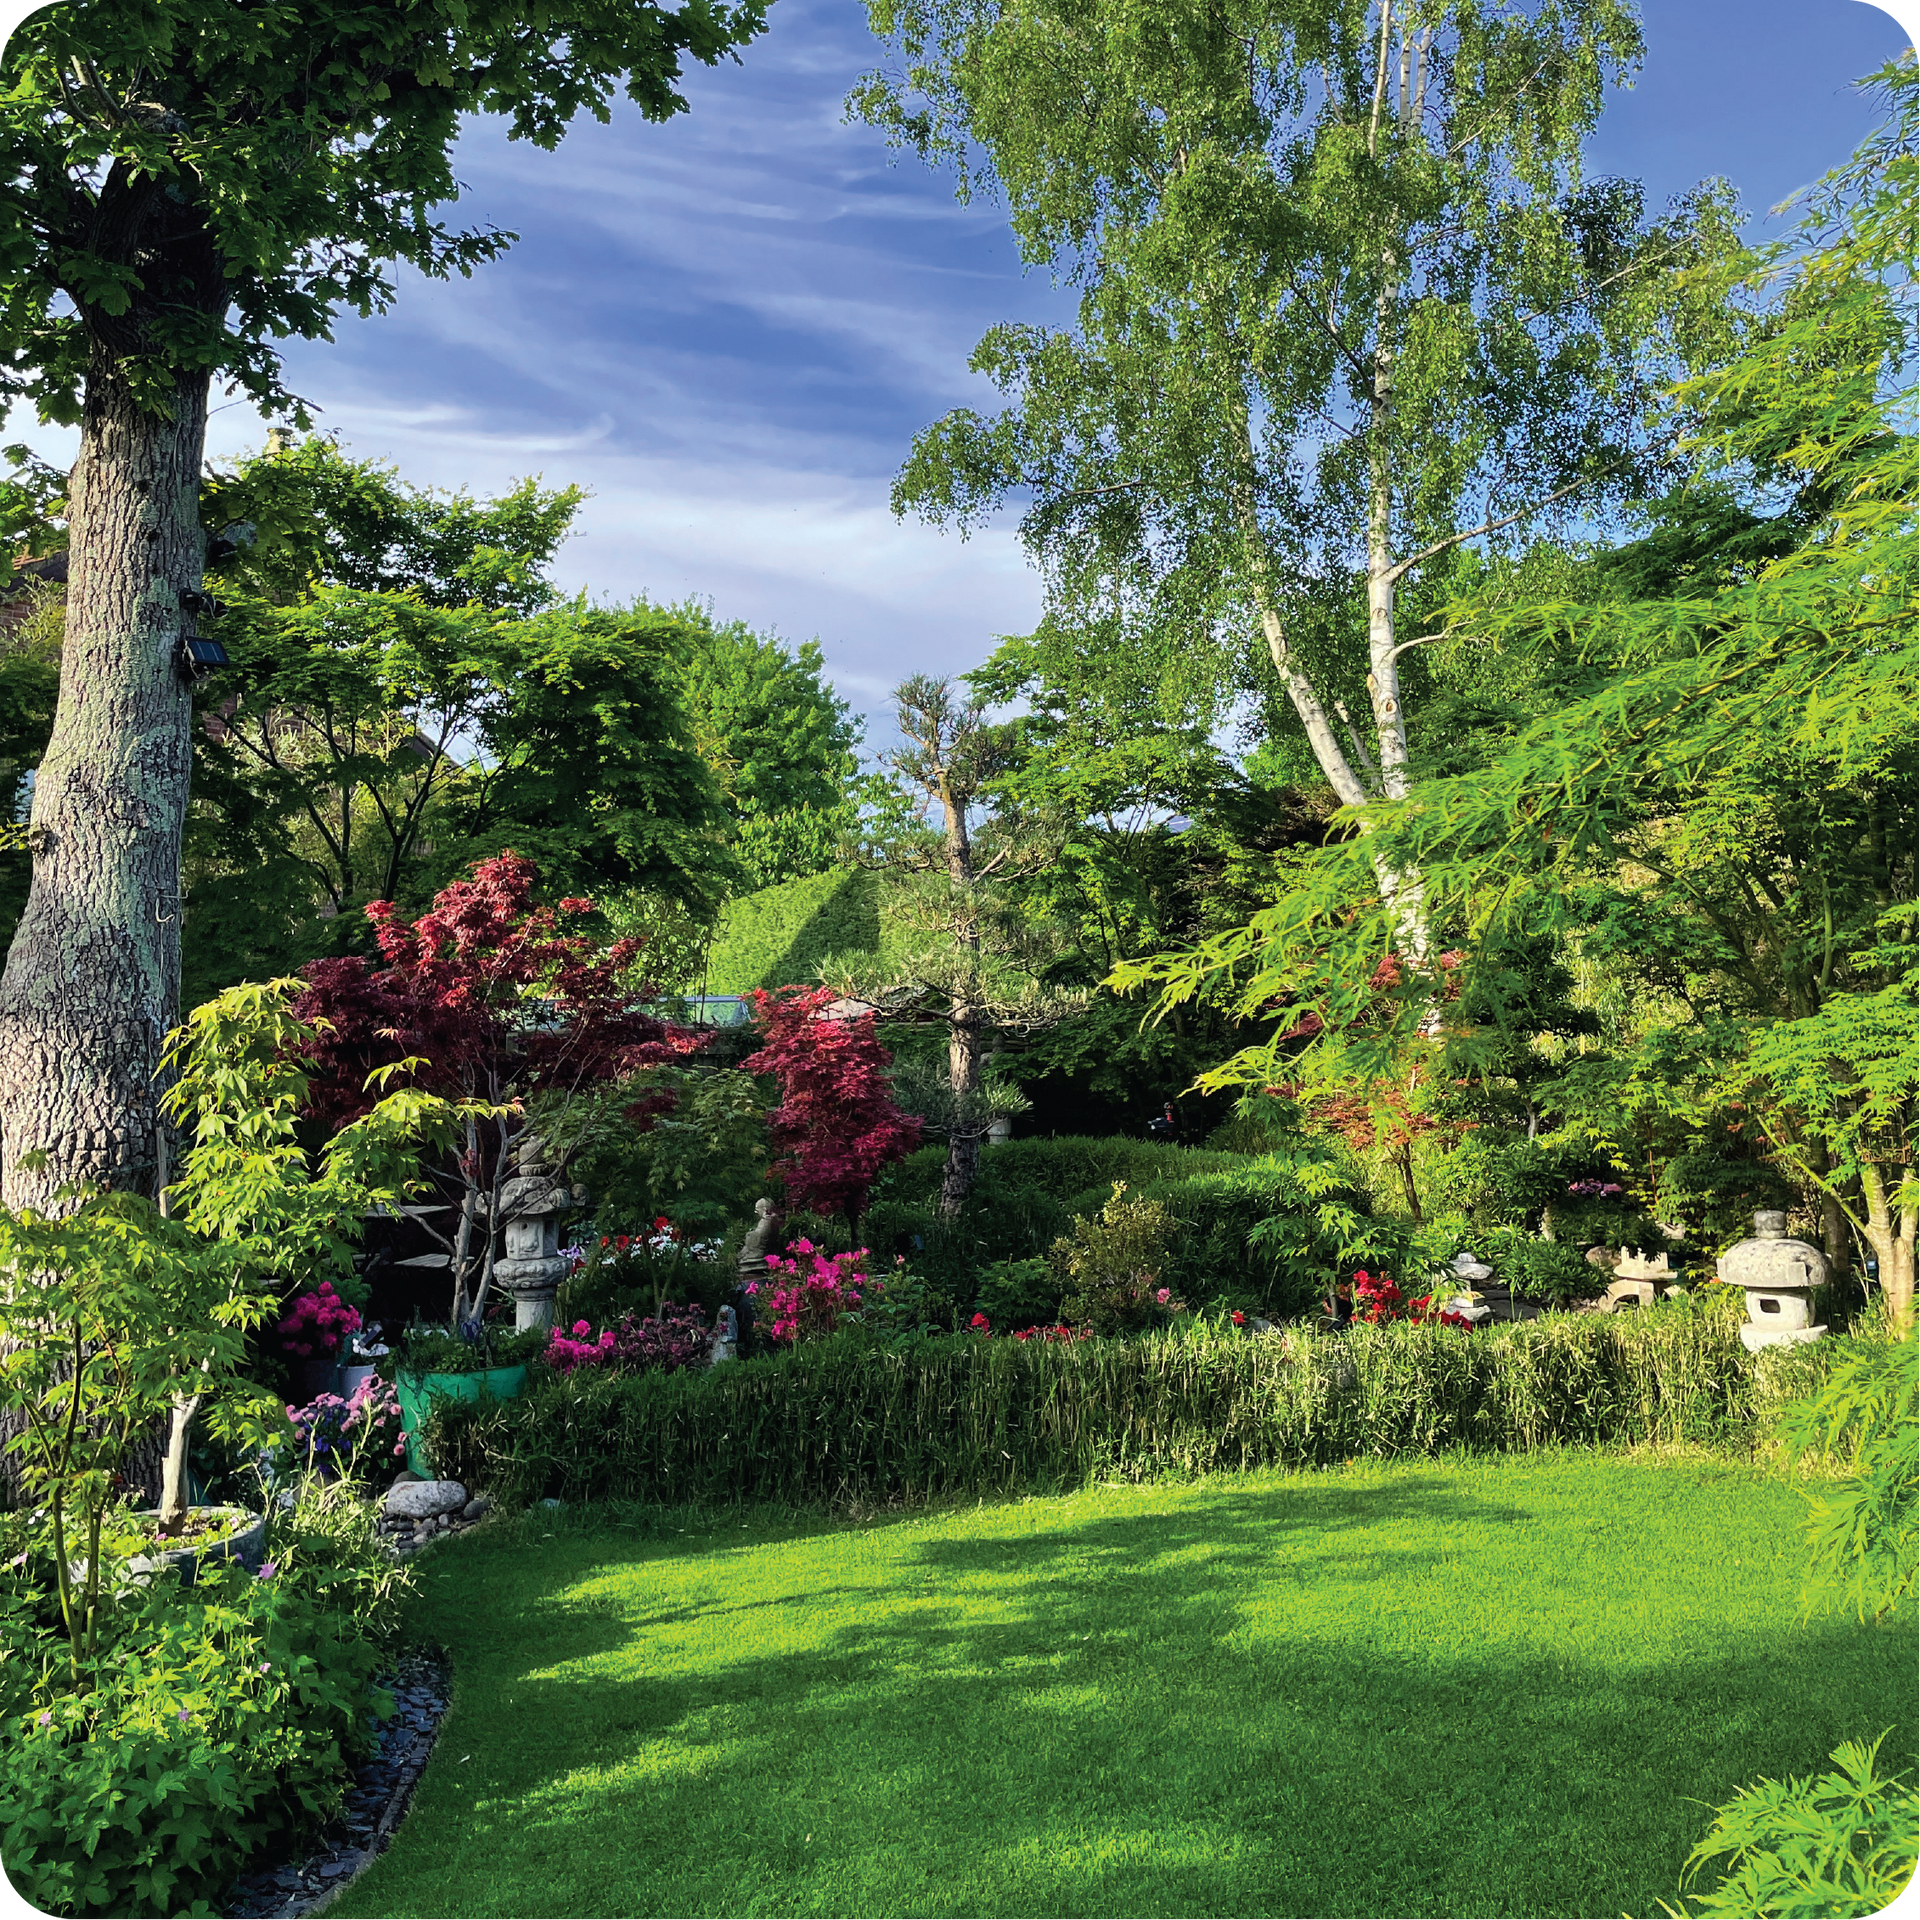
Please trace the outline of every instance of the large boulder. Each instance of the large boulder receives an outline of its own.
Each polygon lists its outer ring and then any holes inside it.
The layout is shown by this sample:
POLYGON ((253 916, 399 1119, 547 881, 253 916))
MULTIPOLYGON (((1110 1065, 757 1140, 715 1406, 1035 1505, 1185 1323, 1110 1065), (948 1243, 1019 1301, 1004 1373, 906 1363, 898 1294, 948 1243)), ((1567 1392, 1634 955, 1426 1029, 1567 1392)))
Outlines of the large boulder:
POLYGON ((451 1479, 396 1484, 387 1496, 384 1511, 391 1518, 419 1521, 457 1512, 467 1504, 469 1496, 465 1487, 451 1479))

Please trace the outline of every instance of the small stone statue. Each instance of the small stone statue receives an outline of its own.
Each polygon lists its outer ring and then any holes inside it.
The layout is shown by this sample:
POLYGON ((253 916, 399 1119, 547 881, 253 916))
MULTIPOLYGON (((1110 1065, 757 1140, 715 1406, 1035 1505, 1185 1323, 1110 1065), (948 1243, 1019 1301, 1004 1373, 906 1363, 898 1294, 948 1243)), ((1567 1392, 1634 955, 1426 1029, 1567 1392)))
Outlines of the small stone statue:
POLYGON ((738 1270, 742 1281, 763 1279, 767 1271, 768 1258, 778 1252, 777 1241, 784 1225, 784 1216, 775 1202, 763 1196, 755 1202, 756 1221, 743 1242, 738 1258, 738 1270))
POLYGON ((735 1310, 731 1305, 723 1305, 719 1311, 716 1325, 710 1344, 710 1365, 715 1366, 738 1358, 738 1334, 735 1310))

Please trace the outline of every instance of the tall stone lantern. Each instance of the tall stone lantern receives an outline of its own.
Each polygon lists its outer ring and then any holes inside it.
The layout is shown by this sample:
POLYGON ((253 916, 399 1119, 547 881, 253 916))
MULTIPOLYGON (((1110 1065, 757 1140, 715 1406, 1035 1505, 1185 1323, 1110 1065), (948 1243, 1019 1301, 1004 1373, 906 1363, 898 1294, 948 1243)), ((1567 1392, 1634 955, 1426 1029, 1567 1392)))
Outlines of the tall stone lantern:
POLYGON ((1829 1265, 1822 1251, 1808 1242, 1788 1237, 1784 1212, 1764 1211, 1754 1214, 1754 1235, 1722 1253, 1717 1266, 1720 1280, 1745 1288, 1748 1318, 1739 1331, 1748 1351, 1812 1341, 1826 1332, 1824 1325, 1812 1325, 1812 1292, 1827 1282, 1829 1265))
POLYGON ((515 1176, 502 1185, 500 1217, 504 1220, 505 1256, 496 1262, 492 1280, 515 1300, 515 1331, 553 1326, 557 1289, 569 1270, 569 1262, 558 1250, 558 1220, 575 1203, 568 1187, 555 1177, 546 1161, 544 1143, 532 1133, 524 1135, 514 1148, 515 1176))

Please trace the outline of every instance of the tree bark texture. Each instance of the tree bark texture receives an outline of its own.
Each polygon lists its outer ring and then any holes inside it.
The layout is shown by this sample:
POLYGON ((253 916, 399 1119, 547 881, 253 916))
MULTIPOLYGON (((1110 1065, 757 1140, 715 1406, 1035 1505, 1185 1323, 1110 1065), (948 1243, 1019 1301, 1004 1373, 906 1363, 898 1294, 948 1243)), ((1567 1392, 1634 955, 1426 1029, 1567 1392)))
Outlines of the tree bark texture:
POLYGON ((60 1186, 77 1180, 152 1194, 159 1166, 156 1070, 165 1036, 179 1017, 180 857, 190 771, 190 693, 178 666, 182 631, 181 590, 199 587, 206 553, 197 504, 209 381, 203 371, 176 380, 171 419, 141 409, 119 374, 111 348, 97 344, 87 386, 80 455, 70 482, 70 579, 59 701, 52 736, 36 778, 30 824, 31 892, 0 978, 0 1204, 48 1208, 60 1186), (46 1164, 29 1170, 21 1156, 38 1151, 46 1164))
MULTIPOLYGON (((0 979, 0 1205, 53 1210, 61 1187, 81 1180, 150 1194, 165 1177, 164 1133, 154 1076, 166 1032, 179 1020, 180 857, 190 771, 190 695, 176 665, 182 624, 178 590, 201 583, 205 550, 197 503, 209 381, 204 374, 180 380, 171 420, 138 409, 101 351, 89 377, 80 454, 69 483, 69 582, 60 692, 53 733, 37 774, 30 823, 31 889, 0 979), (20 1165, 36 1149, 47 1157, 38 1170, 20 1165)), ((134 1440, 120 1471, 151 1500, 161 1496, 169 1447, 168 1426, 162 1422, 134 1440)), ((0 1455, 0 1496, 17 1500, 23 1486, 9 1454, 0 1455)), ((19 1429, 11 1416, 0 1420, 0 1447, 19 1429)))

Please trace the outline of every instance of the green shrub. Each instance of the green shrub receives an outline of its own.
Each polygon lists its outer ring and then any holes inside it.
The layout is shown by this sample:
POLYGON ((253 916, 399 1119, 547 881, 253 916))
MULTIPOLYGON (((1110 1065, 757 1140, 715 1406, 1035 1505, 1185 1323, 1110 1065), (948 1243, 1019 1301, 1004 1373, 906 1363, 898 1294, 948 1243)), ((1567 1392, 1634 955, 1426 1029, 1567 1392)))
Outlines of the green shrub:
POLYGON ((1165 1206, 1179 1224, 1164 1275, 1191 1304, 1251 1305, 1271 1318, 1308 1312, 1324 1294, 1330 1277, 1350 1270, 1358 1262, 1381 1261, 1400 1271, 1406 1250, 1406 1231, 1393 1222, 1373 1219, 1367 1201, 1322 1159, 1300 1155, 1270 1158, 1146 1187, 1141 1195, 1165 1206))
POLYGON ((879 1267, 875 1284, 867 1292, 856 1324, 863 1334, 879 1342, 909 1340, 953 1332, 964 1317, 961 1304, 946 1290, 907 1265, 898 1265, 890 1271, 879 1267))
POLYGON ((1500 1279, 1517 1295, 1561 1307, 1604 1292, 1608 1277, 1585 1260, 1583 1248, 1568 1241, 1539 1239, 1521 1229, 1503 1228, 1486 1235, 1482 1251, 1500 1279))
POLYGON ((118 1914, 207 1910, 251 1852, 279 1833, 320 1827, 337 1809, 352 1766, 367 1751, 373 1716, 390 1709, 371 1683, 396 1620, 403 1575, 380 1550, 369 1510, 342 1491, 309 1489, 294 1512, 274 1520, 268 1573, 258 1579, 230 1563, 184 1589, 172 1573, 114 1590, 102 1622, 102 1645, 81 1689, 71 1684, 62 1636, 30 1579, 11 1565, 0 1583, 0 1719, 10 1735, 0 1786, 0 1855, 15 1886, 31 1903, 53 1912, 118 1914))
POLYGON ((1008 1333, 1032 1326, 1056 1324, 1061 1318, 1067 1280, 1044 1257, 994 1262, 982 1274, 974 1307, 988 1319, 995 1332, 1008 1333))
POLYGON ((1920 1344, 1912 1335, 1890 1343, 1868 1338, 1831 1341, 1829 1368, 1817 1394, 1782 1411, 1778 1432, 1795 1461, 1812 1457, 1838 1461, 1853 1470, 1836 1488, 1810 1494, 1806 1536, 1812 1562, 1803 1604, 1809 1614, 1823 1601, 1852 1606, 1858 1618, 1878 1617, 1915 1591, 1920 1543, 1920 1344))
POLYGON ((1828 1916, 1872 1914, 1890 1908, 1912 1881, 1919 1859, 1920 1797, 1913 1785, 1875 1775, 1878 1738, 1870 1748, 1848 1741, 1831 1755, 1834 1770, 1817 1778, 1759 1781, 1716 1810, 1715 1826, 1690 1854, 1682 1888, 1690 1884, 1706 1861, 1730 1855, 1730 1864, 1716 1888, 1666 1912, 1681 1920, 1696 1916, 1720 1920, 1771 1920, 1775 1916, 1828 1920, 1828 1916))
POLYGON ((549 1383, 521 1401, 437 1408, 428 1441, 453 1477, 513 1500, 546 1497, 684 1502, 770 1501, 806 1505, 974 1495, 1080 1483, 1100 1473, 1134 1477, 1267 1466, 1318 1465, 1363 1455, 1612 1442, 1752 1444, 1756 1423, 1819 1380, 1822 1343, 1749 1356, 1732 1326, 1681 1301, 1633 1316, 1564 1316, 1473 1332, 1409 1323, 1348 1333, 1248 1336, 1206 1321, 1124 1342, 1093 1339, 1060 1345, 955 1336, 878 1349, 851 1336, 699 1375, 573 1378, 549 1383))
POLYGON ((1496 1129, 1476 1129, 1432 1165, 1429 1176, 1430 1202, 1437 1209, 1463 1212, 1479 1232, 1508 1227, 1530 1233, 1538 1229, 1543 1209, 1564 1205, 1569 1176, 1567 1157, 1559 1148, 1496 1129))
POLYGON ((1096 1215, 1076 1215, 1069 1230, 1049 1249, 1049 1262, 1065 1285, 1059 1317, 1072 1326, 1099 1335, 1133 1333, 1164 1324, 1184 1306, 1161 1281, 1171 1239, 1178 1224, 1164 1204, 1128 1194, 1125 1183, 1117 1181, 1096 1215))

